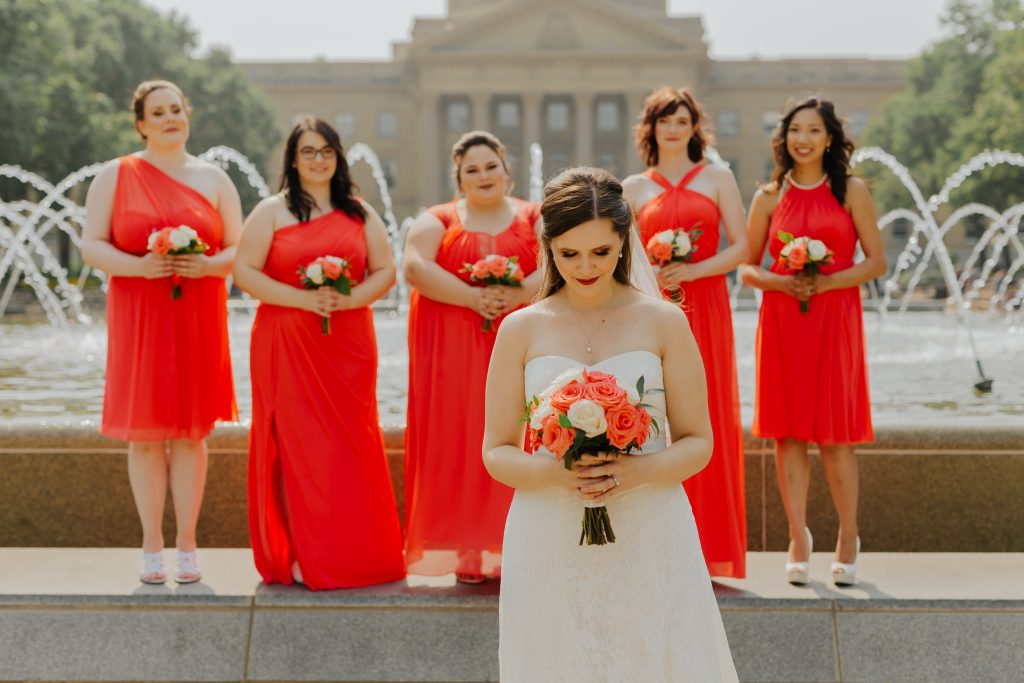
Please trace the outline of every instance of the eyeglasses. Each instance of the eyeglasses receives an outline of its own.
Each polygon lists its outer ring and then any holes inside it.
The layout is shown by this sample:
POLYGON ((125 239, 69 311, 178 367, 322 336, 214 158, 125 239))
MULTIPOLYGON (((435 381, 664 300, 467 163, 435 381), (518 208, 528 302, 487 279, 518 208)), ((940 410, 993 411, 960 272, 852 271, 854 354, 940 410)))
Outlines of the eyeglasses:
POLYGON ((330 146, 325 146, 325 147, 318 149, 311 147, 304 147, 298 150, 298 152, 302 159, 309 161, 314 160, 318 155, 324 160, 332 160, 336 158, 337 154, 336 150, 330 146))

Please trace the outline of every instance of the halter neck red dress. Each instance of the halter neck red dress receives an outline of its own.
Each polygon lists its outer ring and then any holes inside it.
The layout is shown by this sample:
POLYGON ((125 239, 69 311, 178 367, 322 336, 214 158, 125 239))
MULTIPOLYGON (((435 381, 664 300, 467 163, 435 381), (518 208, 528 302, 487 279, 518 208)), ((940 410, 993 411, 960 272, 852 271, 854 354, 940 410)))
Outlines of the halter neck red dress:
MULTIPOLYGON (((253 402, 248 483, 250 535, 256 566, 265 583, 293 584, 292 563, 298 562, 304 584, 312 590, 346 588, 399 580, 404 576, 400 529, 379 420, 376 396, 377 348, 371 307, 333 312, 330 335, 323 334, 319 315, 304 310, 260 303, 252 329, 250 355, 253 402)), ((306 222, 280 228, 274 234, 263 272, 281 282, 301 288, 297 269, 320 256, 338 256, 348 260, 356 283, 365 278, 367 256, 363 222, 337 210, 306 222)))
MULTIPOLYGON (((801 314, 798 300, 782 292, 764 292, 756 340, 757 373, 753 433, 758 436, 824 444, 849 444, 873 441, 860 288, 852 287, 813 295, 808 312, 801 314)), ((769 223, 768 248, 773 260, 771 272, 783 274, 788 272, 778 259, 783 243, 778 239, 779 230, 820 240, 834 253, 833 263, 820 268, 825 275, 853 266, 857 237, 851 216, 836 199, 824 178, 816 187, 802 187, 787 182, 769 223)))
MULTIPOLYGON (((101 434, 126 441, 155 441, 206 438, 216 420, 237 420, 228 338, 225 278, 219 277, 181 278, 181 298, 173 300, 171 278, 148 279, 141 277, 111 276, 108 281, 106 316, 108 331, 106 382, 101 434)), ((121 156, 111 218, 111 242, 118 250, 144 257, 150 233, 165 227, 191 226, 210 247, 208 254, 213 255, 222 247, 223 227, 219 213, 204 195, 135 155, 121 156)))
MULTIPOLYGON (((434 301, 413 289, 408 320, 409 340, 409 372, 408 413, 405 440, 405 502, 406 560, 409 573, 435 575, 459 572, 489 576, 500 576, 500 558, 504 526, 514 490, 493 480, 483 466, 481 450, 483 437, 486 372, 501 318, 495 320, 490 331, 481 331, 482 317, 468 308, 434 301)), ((539 205, 516 199, 516 212, 508 228, 494 236, 464 229, 453 202, 428 209, 445 226, 445 233, 436 257, 437 264, 469 284, 469 274, 459 272, 462 267, 489 254, 516 256, 526 276, 537 269, 538 245, 533 226, 539 217, 539 205)))
MULTIPOLYGON (((746 531, 745 488, 742 427, 740 417, 735 347, 731 311, 725 275, 717 275, 679 284, 683 294, 682 307, 686 314, 702 357, 707 380, 709 410, 714 436, 714 451, 708 466, 683 483, 693 511, 708 572, 714 576, 745 577, 746 531)), ((696 246, 692 262, 698 262, 712 257, 717 253, 720 241, 720 211, 715 202, 704 194, 688 189, 688 185, 707 165, 701 164, 690 170, 675 186, 653 169, 644 174, 665 190, 640 208, 637 218, 644 246, 656 232, 675 228, 698 229, 704 232, 693 242, 696 246)))

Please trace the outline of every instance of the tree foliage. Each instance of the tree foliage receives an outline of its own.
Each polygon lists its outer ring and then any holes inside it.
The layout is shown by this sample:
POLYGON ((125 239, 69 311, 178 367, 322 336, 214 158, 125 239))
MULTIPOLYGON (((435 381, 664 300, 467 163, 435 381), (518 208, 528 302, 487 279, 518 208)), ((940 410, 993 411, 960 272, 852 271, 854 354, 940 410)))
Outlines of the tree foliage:
MULTIPOLYGON (((908 90, 889 99, 869 128, 865 142, 885 148, 907 166, 926 197, 940 190, 946 178, 974 155, 988 148, 1024 153, 1024 10, 1021 0, 951 0, 942 21, 948 34, 907 65, 908 90)), ((1004 167, 985 171, 963 187, 962 194, 1000 208, 1024 200, 1024 169, 1004 167)), ((898 179, 874 164, 865 167, 872 179, 878 203, 884 210, 907 205, 910 200, 898 179)))
MULTIPOLYGON (((184 18, 172 12, 166 16, 136 0, 0 0, 0 163, 20 165, 54 182, 83 166, 134 151, 140 147, 129 106, 134 87, 145 79, 164 78, 178 83, 189 97, 194 109, 189 147, 195 154, 215 145, 228 145, 241 151, 260 168, 266 168, 269 154, 282 137, 270 101, 250 83, 225 49, 215 49, 196 57, 197 34, 184 18)), ((257 197, 240 174, 233 174, 246 204, 250 207, 257 197)), ((17 189, 4 187, 4 197, 17 189)))

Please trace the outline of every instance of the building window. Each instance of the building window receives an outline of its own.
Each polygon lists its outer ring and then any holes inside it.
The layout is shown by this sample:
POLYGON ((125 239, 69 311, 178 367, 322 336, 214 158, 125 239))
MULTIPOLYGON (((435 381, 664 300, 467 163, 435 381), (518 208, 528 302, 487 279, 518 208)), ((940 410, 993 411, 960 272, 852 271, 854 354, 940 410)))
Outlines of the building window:
POLYGON ((469 127, 469 122, 470 114, 469 103, 464 101, 452 101, 447 104, 446 111, 446 122, 447 130, 451 132, 461 132, 466 131, 469 127))
POLYGON ((717 134, 723 137, 731 137, 739 135, 739 112, 730 110, 719 112, 717 119, 717 134))
POLYGON ((398 121, 397 114, 392 111, 380 111, 377 116, 377 138, 396 138, 398 135, 398 121))
POLYGON ((568 102, 549 102, 546 109, 547 129, 551 131, 567 131, 569 128, 570 110, 568 102))
POLYGON ((519 120, 520 114, 518 102, 508 101, 498 103, 496 112, 497 126, 501 128, 510 129, 519 127, 519 120))
POLYGON ((867 114, 862 111, 851 111, 849 115, 849 132, 852 137, 858 137, 863 134, 867 126, 867 114))
POLYGON ((618 130, 620 126, 619 117, 619 106, 617 102, 611 101, 600 101, 597 103, 596 116, 597 129, 600 131, 614 131, 618 130))
POLYGON ((545 173, 545 178, 550 178, 569 167, 569 158, 565 154, 555 153, 554 154, 546 155, 544 159, 545 173))
POLYGON ((350 112, 341 112, 335 118, 335 126, 342 140, 346 142, 351 141, 355 135, 355 114, 350 112))
POLYGON ((777 112, 771 111, 773 112, 763 112, 762 117, 762 125, 764 136, 770 138, 774 131, 780 120, 780 116, 777 112))
POLYGON ((967 239, 978 241, 982 236, 985 230, 985 216, 975 214, 965 218, 965 232, 967 239))
POLYGON ((910 237, 911 222, 905 218, 896 218, 892 223, 892 234, 894 239, 906 239, 910 237))
POLYGON ((392 159, 388 159, 386 160, 382 160, 382 169, 385 181, 389 192, 393 192, 397 186, 398 172, 398 165, 396 161, 392 159))

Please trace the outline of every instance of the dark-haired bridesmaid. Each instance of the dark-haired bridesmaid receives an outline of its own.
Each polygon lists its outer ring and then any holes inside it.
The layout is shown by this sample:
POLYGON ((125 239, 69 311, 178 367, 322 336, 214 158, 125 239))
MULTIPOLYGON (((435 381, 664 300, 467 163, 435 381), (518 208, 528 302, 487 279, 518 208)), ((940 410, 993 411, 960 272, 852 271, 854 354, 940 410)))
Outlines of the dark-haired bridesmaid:
POLYGON ((373 209, 356 195, 337 132, 322 120, 310 117, 297 124, 287 139, 280 192, 260 203, 246 221, 234 271, 236 284, 261 301, 253 327, 250 352, 253 401, 249 471, 249 511, 250 535, 256 565, 265 583, 302 583, 314 590, 354 587, 397 580, 404 576, 400 530, 379 421, 376 398, 377 352, 371 304, 385 294, 395 282, 396 269, 383 223, 373 209), (304 289, 297 270, 324 256, 346 259, 353 282, 349 296, 328 287, 304 289), (331 333, 325 335, 322 320, 329 317, 331 333))
POLYGON ((850 175, 849 162, 853 147, 831 102, 811 96, 788 108, 771 138, 776 166, 771 181, 754 196, 748 219, 752 258, 740 271, 743 282, 764 291, 756 340, 757 371, 753 435, 775 439, 778 478, 789 526, 790 542, 786 572, 789 583, 807 584, 813 540, 805 518, 809 478, 808 443, 819 444, 824 472, 839 518, 839 535, 830 574, 837 585, 855 584, 860 542, 857 523, 858 469, 853 444, 873 441, 864 339, 860 285, 886 273, 886 258, 871 195, 864 181, 850 175), (818 259, 831 252, 817 275, 794 274, 809 259, 818 259), (773 260, 769 270, 760 266, 766 246, 773 260), (854 258, 858 241, 865 256, 859 263, 854 258), (790 238, 812 240, 801 247, 790 238))

